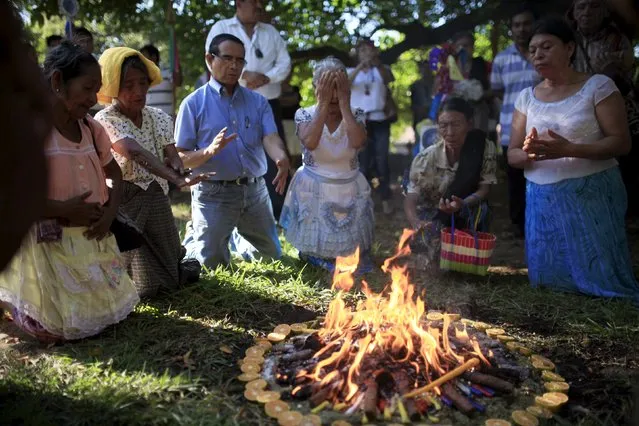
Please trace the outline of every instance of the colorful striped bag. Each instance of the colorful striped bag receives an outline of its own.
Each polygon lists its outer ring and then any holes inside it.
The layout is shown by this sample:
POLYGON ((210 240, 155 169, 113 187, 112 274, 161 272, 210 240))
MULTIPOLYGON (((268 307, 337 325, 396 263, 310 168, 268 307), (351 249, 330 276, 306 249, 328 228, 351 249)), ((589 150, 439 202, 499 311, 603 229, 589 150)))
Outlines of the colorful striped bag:
POLYGON ((444 271, 455 271, 483 276, 487 275, 488 268, 496 242, 496 236, 490 233, 478 232, 476 231, 479 220, 481 216, 481 206, 479 207, 473 229, 461 230, 455 230, 454 214, 452 218, 451 227, 446 227, 441 230, 440 270, 444 271))

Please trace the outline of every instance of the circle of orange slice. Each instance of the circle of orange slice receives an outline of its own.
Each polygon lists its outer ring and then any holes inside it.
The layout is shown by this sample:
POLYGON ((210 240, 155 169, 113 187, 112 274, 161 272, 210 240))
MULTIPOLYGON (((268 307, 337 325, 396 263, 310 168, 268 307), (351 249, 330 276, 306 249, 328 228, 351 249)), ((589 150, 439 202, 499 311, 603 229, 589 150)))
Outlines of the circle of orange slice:
POLYGON ((434 321, 436 321, 443 320, 444 316, 445 315, 439 312, 429 312, 426 316, 427 320, 434 321))
POLYGON ((246 356, 242 361, 242 363, 251 363, 260 365, 264 363, 264 361, 265 361, 263 357, 251 356, 246 356))
POLYGON ((289 406, 286 402, 279 400, 275 400, 266 403, 264 407, 266 413, 269 417, 276 418, 286 411, 289 411, 289 406))
POLYGON ((517 410, 512 412, 511 417, 515 424, 522 426, 539 426, 539 420, 533 415, 526 411, 521 410, 517 410))
POLYGON ((559 381, 555 382, 553 381, 549 381, 544 384, 545 389, 550 392, 557 392, 566 393, 568 392, 570 388, 569 384, 563 381, 559 381))
POLYGON ((543 370, 541 376, 544 381, 549 381, 556 382, 558 381, 561 382, 566 380, 561 376, 560 375, 550 371, 546 370, 543 370))
POLYGON ((262 347, 258 346, 253 346, 248 348, 245 352, 245 356, 254 357, 263 357, 266 351, 267 350, 262 347))
POLYGON ((267 387, 268 383, 263 379, 257 379, 247 383, 245 386, 246 389, 250 389, 263 390, 267 387))
POLYGON ((519 351, 520 345, 518 342, 512 341, 510 341, 505 343, 506 346, 510 351, 517 352, 519 351))
POLYGON ((501 419, 487 419, 484 424, 486 426, 512 426, 512 423, 509 421, 501 419))
POLYGON ((518 349, 520 353, 521 354, 525 356, 529 356, 532 354, 532 350, 524 346, 519 346, 519 349, 518 349))
POLYGON ((566 394, 557 392, 550 392, 540 396, 536 396, 535 401, 536 405, 546 408, 552 412, 556 412, 560 407, 568 401, 568 397, 566 394))
POLYGON ((247 400, 252 401, 257 401, 257 398, 260 392, 262 392, 261 390, 255 389, 246 389, 244 393, 244 396, 247 400))
POLYGON ((258 393, 257 400, 258 402, 263 403, 279 400, 281 396, 279 392, 262 390, 258 393))
POLYGON ((292 333, 298 334, 303 333, 307 328, 308 327, 304 324, 300 323, 295 323, 290 325, 290 329, 292 333))
POLYGON ((272 348, 272 344, 265 338, 264 338, 256 341, 255 347, 263 348, 265 352, 271 349, 272 348))
POLYGON ((515 339, 514 337, 507 335, 503 334, 505 335, 500 335, 496 336, 499 341, 503 343, 513 342, 515 339))
POLYGON ((542 370, 554 370, 555 368, 555 364, 548 360, 543 361, 541 360, 534 360, 533 362, 532 360, 532 365, 535 369, 542 370))
POLYGON ((273 331, 275 333, 282 334, 286 336, 288 336, 291 332, 291 326, 287 324, 281 324, 277 326, 276 326, 273 331))
POLYGON ((553 414, 551 411, 543 407, 537 406, 530 406, 526 408, 527 412, 539 418, 548 419, 552 418, 553 414))
POLYGON ((262 367, 258 364, 252 363, 243 363, 240 367, 241 371, 244 373, 259 373, 262 367))
POLYGON ((500 328, 489 328, 485 330, 485 332, 488 336, 492 338, 496 338, 497 336, 505 334, 505 330, 500 328))
POLYGON ((448 313, 444 316, 449 318, 451 322, 455 322, 461 320, 461 315, 456 313, 448 313))
POLYGON ((490 328, 490 325, 486 323, 482 322, 474 322, 473 325, 474 328, 481 331, 484 331, 490 328))
POLYGON ((300 412, 296 411, 285 411, 280 414, 277 418, 280 426, 299 426, 304 416, 300 412))
POLYGON ((313 414, 309 415, 307 415, 303 417, 301 423, 300 421, 299 426, 321 426, 322 422, 321 417, 317 415, 313 414))
POLYGON ((258 373, 244 373, 238 376, 238 380, 245 382, 250 382, 260 378, 260 374, 258 373))
POLYGON ((280 333, 272 332, 274 333, 269 333, 267 337, 269 341, 273 342, 274 343, 278 343, 286 339, 287 335, 285 335, 280 333))

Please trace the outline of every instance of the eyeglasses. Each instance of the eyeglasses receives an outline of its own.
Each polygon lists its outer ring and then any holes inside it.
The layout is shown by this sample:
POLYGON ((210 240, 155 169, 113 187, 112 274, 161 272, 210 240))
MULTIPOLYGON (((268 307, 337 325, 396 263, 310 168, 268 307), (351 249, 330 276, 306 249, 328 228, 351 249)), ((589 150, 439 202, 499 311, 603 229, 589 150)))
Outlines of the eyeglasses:
POLYGON ((216 57, 223 61, 224 63, 229 64, 233 63, 239 67, 240 68, 242 68, 246 66, 247 62, 242 58, 236 58, 229 55, 220 55, 212 54, 212 56, 216 57))

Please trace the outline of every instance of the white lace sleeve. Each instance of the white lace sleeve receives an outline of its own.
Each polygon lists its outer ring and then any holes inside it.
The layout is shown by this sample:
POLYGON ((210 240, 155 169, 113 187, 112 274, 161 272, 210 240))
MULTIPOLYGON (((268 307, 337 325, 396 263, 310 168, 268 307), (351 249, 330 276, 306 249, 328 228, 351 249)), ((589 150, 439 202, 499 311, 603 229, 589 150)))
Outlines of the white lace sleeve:
POLYGON ((307 123, 311 122, 313 119, 313 114, 306 108, 299 108, 296 112, 294 118, 294 119, 296 126, 296 134, 299 138, 299 132, 300 124, 307 123))
POLYGON ((529 98, 532 88, 526 88, 521 91, 516 100, 515 105, 515 109, 525 115, 528 115, 527 111, 529 103, 529 98))
POLYGON ((595 88, 593 94, 594 101, 594 105, 598 104, 607 98, 614 93, 619 91, 613 80, 606 76, 602 75, 596 75, 591 78, 596 79, 593 83, 595 88))

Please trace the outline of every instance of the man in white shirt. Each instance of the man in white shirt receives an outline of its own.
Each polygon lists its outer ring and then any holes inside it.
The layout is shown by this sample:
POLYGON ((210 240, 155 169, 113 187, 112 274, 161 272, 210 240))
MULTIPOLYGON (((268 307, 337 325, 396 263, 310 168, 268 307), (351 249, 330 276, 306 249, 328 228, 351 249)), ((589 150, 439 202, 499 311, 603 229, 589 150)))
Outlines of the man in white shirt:
POLYGON ((158 49, 154 45, 150 44, 140 48, 140 53, 153 62, 161 69, 161 74, 163 79, 161 83, 148 89, 146 105, 160 109, 171 116, 175 116, 175 109, 174 100, 175 88, 180 86, 182 82, 181 70, 176 70, 175 77, 170 69, 160 67, 160 54, 158 49))
MULTIPOLYGON (((287 77, 291 69, 291 61, 285 42, 275 27, 267 23, 260 22, 260 18, 264 15, 262 0, 236 0, 236 14, 233 18, 221 20, 215 23, 208 34, 204 52, 208 52, 209 45, 216 35, 224 33, 231 34, 239 38, 243 43, 246 49, 245 59, 247 63, 239 81, 240 85, 251 89, 264 96, 270 103, 274 116, 280 138, 285 141, 285 136, 281 116, 281 108, 279 100, 282 91, 281 84, 287 77)), ((268 158, 268 170, 265 176, 276 220, 278 220, 284 200, 284 196, 277 193, 272 183, 277 173, 277 166, 268 158)))

